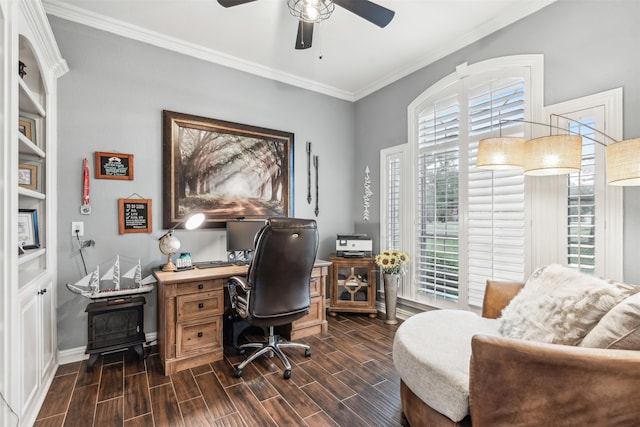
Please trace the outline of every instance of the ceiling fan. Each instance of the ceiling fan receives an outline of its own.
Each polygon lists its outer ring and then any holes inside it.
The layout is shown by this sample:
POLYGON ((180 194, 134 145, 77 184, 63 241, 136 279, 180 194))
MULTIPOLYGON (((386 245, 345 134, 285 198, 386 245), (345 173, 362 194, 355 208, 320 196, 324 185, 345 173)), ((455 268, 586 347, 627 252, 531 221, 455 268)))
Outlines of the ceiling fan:
MULTIPOLYGON (((394 16, 395 12, 384 7, 367 0, 287 0, 290 13, 299 19, 295 49, 306 49, 312 47, 312 40, 314 23, 318 23, 329 18, 336 4, 366 20, 382 28, 389 24, 394 16)), ((255 1, 257 0, 218 0, 219 4, 227 8, 255 1)))

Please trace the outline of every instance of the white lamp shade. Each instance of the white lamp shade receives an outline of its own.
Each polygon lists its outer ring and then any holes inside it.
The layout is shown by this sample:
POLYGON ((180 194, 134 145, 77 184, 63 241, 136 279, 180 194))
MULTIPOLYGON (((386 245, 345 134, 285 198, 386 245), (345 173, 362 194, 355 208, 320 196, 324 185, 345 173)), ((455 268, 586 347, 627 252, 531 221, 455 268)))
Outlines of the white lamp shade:
POLYGON ((640 186, 640 138, 635 138, 610 144, 606 148, 606 160, 607 180, 609 185, 622 186, 640 186))
POLYGON ((479 141, 476 163, 476 168, 497 170, 514 169, 522 168, 524 159, 524 149, 525 139, 516 137, 497 137, 483 139, 479 141))
POLYGON ((192 230, 197 228, 204 222, 205 216, 203 213, 197 213, 189 217, 185 223, 185 228, 188 230, 192 230))
POLYGON ((568 174, 581 170, 582 154, 582 137, 577 135, 553 135, 534 139, 526 141, 524 145, 524 175, 539 176, 568 174))

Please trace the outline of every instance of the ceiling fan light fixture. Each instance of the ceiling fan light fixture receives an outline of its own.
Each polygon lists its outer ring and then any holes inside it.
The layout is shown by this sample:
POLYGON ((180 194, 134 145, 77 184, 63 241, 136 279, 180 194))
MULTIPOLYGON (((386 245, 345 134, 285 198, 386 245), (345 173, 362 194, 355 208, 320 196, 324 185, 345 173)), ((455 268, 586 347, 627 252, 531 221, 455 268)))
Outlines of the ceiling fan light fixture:
POLYGON ((287 2, 290 13, 295 17, 304 22, 313 23, 318 23, 329 18, 334 10, 335 5, 333 0, 288 0, 287 2))

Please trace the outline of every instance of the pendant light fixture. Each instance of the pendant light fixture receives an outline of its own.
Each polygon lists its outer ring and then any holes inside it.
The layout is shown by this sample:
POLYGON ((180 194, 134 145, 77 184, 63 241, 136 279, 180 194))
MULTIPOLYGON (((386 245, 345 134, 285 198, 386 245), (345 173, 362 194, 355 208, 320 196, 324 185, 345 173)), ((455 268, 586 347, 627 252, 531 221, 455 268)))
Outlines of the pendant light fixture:
MULTIPOLYGON (((531 176, 543 176, 567 174, 581 171, 582 155, 582 141, 583 137, 605 146, 607 181, 608 185, 625 186, 640 186, 640 138, 618 141, 598 130, 569 118, 554 113, 554 116, 580 124, 613 141, 613 143, 607 144, 585 135, 568 134, 547 136, 528 140, 514 137, 498 137, 479 140, 476 168, 499 170, 522 167, 525 174, 531 176)), ((509 122, 528 123, 568 132, 568 130, 553 125, 521 119, 500 120, 500 125, 509 122)))

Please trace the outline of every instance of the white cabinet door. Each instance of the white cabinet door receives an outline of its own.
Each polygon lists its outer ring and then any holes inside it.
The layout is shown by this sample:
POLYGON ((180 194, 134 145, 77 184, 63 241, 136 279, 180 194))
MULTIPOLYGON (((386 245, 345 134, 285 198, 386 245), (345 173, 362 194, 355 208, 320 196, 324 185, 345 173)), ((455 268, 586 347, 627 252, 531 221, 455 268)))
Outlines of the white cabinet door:
POLYGON ((38 361, 39 357, 39 347, 38 342, 41 338, 39 334, 39 323, 40 317, 39 308, 40 297, 37 286, 30 286, 22 292, 20 313, 21 317, 21 359, 19 363, 21 364, 21 398, 22 408, 29 406, 37 391, 40 382, 41 374, 38 361))
POLYGON ((40 331, 41 345, 40 376, 39 380, 41 384, 49 375, 49 371, 56 368, 54 365, 57 348, 57 342, 55 308, 53 304, 53 283, 49 280, 44 284, 47 286, 41 287, 39 298, 40 310, 40 331))

